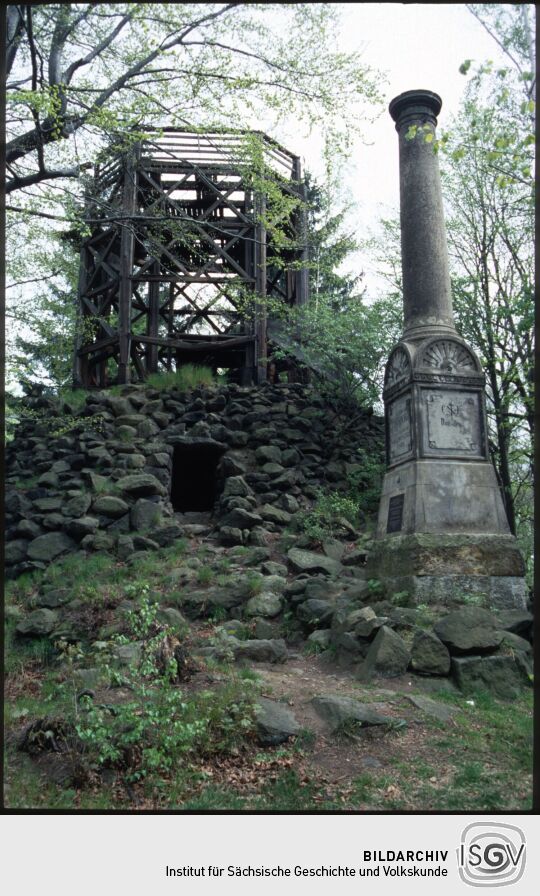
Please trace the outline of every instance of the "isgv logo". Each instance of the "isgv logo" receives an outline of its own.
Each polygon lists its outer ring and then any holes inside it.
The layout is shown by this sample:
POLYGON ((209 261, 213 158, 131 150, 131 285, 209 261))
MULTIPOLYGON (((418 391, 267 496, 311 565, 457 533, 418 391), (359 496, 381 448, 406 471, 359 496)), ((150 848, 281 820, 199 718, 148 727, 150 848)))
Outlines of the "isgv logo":
POLYGON ((488 823, 473 823, 467 826, 462 833, 460 846, 457 851, 458 864, 460 877, 467 884, 473 886, 503 886, 513 884, 521 878, 524 872, 526 857, 526 845, 524 833, 518 827, 501 823, 490 822, 488 823))

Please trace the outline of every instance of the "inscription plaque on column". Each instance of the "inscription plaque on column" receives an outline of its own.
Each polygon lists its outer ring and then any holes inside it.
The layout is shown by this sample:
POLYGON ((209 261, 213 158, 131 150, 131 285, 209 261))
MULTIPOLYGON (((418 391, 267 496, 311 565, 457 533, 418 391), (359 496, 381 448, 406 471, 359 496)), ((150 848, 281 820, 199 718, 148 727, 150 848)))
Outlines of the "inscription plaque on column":
POLYGON ((423 428, 423 449, 426 454, 435 454, 479 457, 483 457, 482 412, 479 393, 461 393, 454 390, 442 390, 422 389, 422 404, 425 410, 425 424, 423 428))
POLYGON ((400 494, 390 498, 389 502, 387 522, 387 533, 399 532, 402 528, 403 518, 404 498, 404 494, 400 494))
POLYGON ((389 459, 390 463, 394 463, 409 456, 412 450, 411 400, 409 396, 402 396, 391 403, 388 408, 389 450, 389 459))

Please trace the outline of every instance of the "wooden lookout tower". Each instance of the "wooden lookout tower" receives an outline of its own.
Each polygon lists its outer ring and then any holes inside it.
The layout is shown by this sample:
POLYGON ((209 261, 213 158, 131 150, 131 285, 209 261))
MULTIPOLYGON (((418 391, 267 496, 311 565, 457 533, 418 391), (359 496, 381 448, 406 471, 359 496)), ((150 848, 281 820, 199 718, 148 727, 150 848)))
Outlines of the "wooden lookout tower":
POLYGON ((85 216, 90 234, 82 242, 79 284, 79 336, 75 352, 74 383, 85 388, 144 380, 149 373, 175 369, 188 362, 229 370, 232 378, 244 384, 267 380, 268 318, 276 300, 291 306, 306 303, 308 287, 304 192, 299 159, 264 134, 256 132, 200 133, 164 128, 146 135, 126 150, 111 152, 106 163, 96 168, 93 185, 86 198, 85 216), (273 245, 269 226, 276 195, 281 198, 281 246, 273 245))

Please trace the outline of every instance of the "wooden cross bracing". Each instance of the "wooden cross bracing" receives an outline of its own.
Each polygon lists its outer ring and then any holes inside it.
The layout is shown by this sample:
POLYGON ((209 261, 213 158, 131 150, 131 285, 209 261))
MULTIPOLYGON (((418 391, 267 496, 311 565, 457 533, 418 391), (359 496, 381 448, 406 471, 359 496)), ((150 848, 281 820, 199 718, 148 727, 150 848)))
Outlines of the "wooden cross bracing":
POLYGON ((300 206, 304 193, 299 160, 265 135, 258 134, 267 180, 298 202, 285 224, 291 245, 278 259, 267 230, 267 197, 246 161, 252 133, 200 134, 165 128, 138 141, 130 150, 112 158, 95 172, 93 193, 87 197, 86 214, 92 234, 82 242, 79 284, 79 316, 81 324, 75 353, 74 378, 77 385, 103 387, 116 381, 121 383, 190 361, 236 370, 240 382, 259 382, 266 378, 268 297, 293 305, 307 301, 307 250, 305 244, 305 209, 300 206))

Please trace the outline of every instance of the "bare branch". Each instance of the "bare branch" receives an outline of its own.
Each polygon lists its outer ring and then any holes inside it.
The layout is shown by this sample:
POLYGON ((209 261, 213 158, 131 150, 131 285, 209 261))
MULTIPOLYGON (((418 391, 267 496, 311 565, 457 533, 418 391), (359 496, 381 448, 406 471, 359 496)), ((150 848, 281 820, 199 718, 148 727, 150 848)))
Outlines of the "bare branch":
POLYGON ((70 84, 73 74, 80 68, 89 64, 107 48, 114 40, 120 32, 133 18, 134 12, 132 12, 123 17, 116 27, 89 53, 85 56, 73 62, 64 72, 62 79, 65 84, 70 84))
POLYGON ((41 276, 37 278, 27 279, 29 280, 23 280, 12 283, 6 285, 6 290, 25 285, 33 283, 42 282, 49 280, 57 276, 62 273, 61 270, 57 270, 46 276, 41 276))
POLYGON ((472 4, 465 4, 468 10, 482 26, 488 34, 496 43, 503 52, 511 61, 519 72, 522 73, 522 68, 519 62, 514 57, 508 48, 499 38, 496 33, 483 19, 477 12, 472 4))
POLYGON ((5 191, 7 195, 17 189, 39 183, 44 180, 48 180, 62 178, 78 178, 80 174, 80 168, 78 166, 70 168, 53 170, 42 169, 31 174, 20 177, 16 176, 6 183, 5 191))
POLYGON ((24 17, 22 5, 11 5, 7 7, 7 40, 6 63, 6 76, 10 74, 19 46, 22 33, 24 29, 24 17))
POLYGON ((45 218, 65 222, 71 222, 70 218, 40 211, 36 211, 16 206, 5 205, 5 209, 8 211, 12 211, 18 213, 25 214, 41 218, 45 218))

